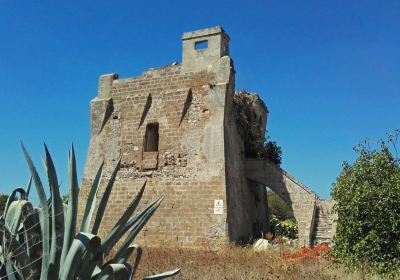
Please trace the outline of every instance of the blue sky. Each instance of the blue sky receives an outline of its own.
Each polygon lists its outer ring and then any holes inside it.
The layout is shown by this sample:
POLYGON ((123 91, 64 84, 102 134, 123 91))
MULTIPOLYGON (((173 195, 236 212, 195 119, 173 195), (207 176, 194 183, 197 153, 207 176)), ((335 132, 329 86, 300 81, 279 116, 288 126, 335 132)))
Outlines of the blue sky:
POLYGON ((54 157, 62 182, 65 187, 68 149, 72 141, 76 147, 79 171, 81 176, 89 140, 89 101, 96 96, 98 75, 116 72, 122 77, 134 76, 149 68, 169 64, 174 61, 181 61, 181 36, 182 32, 222 25, 231 37, 231 55, 235 62, 236 74, 236 88, 258 93, 265 101, 270 111, 268 127, 269 135, 283 148, 283 168, 314 190, 323 198, 329 198, 331 186, 341 169, 341 162, 356 159, 352 147, 368 136, 373 139, 384 138, 386 133, 400 127, 400 1, 208 1, 19 1, 0 1, 0 95, 1 99, 0 138, 0 193, 8 193, 16 186, 24 186, 30 177, 20 148, 20 141, 24 142, 40 168, 43 151, 43 141, 47 143, 54 157))

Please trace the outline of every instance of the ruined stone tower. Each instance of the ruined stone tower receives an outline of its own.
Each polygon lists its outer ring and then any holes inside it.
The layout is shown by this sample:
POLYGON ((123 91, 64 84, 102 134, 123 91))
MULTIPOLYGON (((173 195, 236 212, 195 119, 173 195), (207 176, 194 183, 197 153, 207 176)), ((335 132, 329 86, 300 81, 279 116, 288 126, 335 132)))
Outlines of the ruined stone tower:
MULTIPOLYGON (((99 79, 98 96, 91 101, 91 139, 83 179, 83 186, 80 198, 81 204, 87 198, 88 188, 101 162, 105 162, 105 174, 108 178, 117 161, 121 158, 121 166, 109 202, 100 234, 108 232, 147 178, 147 186, 142 202, 147 203, 165 195, 165 200, 142 232, 139 238, 155 245, 201 246, 213 242, 248 241, 266 231, 265 181, 285 178, 280 169, 272 168, 278 174, 273 178, 252 178, 251 172, 258 171, 264 172, 266 167, 246 162, 244 141, 237 120, 237 112, 234 101, 235 93, 235 72, 233 62, 229 55, 229 37, 220 26, 186 33, 182 36, 182 63, 147 70, 140 76, 120 80, 117 74, 102 75, 99 79)), ((311 219, 301 238, 310 239, 315 208, 315 195, 302 194, 302 190, 287 191, 292 200, 296 191, 302 196, 311 199, 304 204, 305 219, 311 219)), ((258 122, 260 133, 264 135, 268 111, 263 102, 255 94, 252 98, 251 108, 254 121, 258 122)), ((104 187, 100 189, 98 196, 102 196, 104 187)))

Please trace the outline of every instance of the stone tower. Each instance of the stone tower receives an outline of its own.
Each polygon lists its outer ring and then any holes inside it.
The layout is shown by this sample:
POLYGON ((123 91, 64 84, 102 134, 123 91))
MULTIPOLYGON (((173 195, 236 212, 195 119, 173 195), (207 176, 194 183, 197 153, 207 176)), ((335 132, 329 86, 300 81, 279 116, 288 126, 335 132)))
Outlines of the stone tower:
MULTIPOLYGON (((229 37, 220 26, 202 30, 184 33, 182 38, 183 54, 182 64, 171 65, 147 70, 141 76, 119 80, 117 74, 102 75, 99 80, 98 96, 91 101, 91 139, 83 179, 81 202, 87 197, 88 187, 102 161, 106 162, 105 176, 109 176, 113 167, 121 156, 122 163, 110 198, 109 207, 105 213, 103 232, 111 229, 118 217, 146 179, 148 179, 143 204, 165 195, 165 199, 139 238, 148 237, 151 243, 190 246, 199 246, 214 241, 229 241, 248 240, 252 237, 260 234, 265 227, 266 213, 263 199, 265 190, 261 187, 250 188, 242 167, 241 141, 236 125, 233 105, 235 73, 232 60, 229 56, 229 37)), ((262 102, 258 102, 257 112, 265 124, 267 111, 262 102)))
MULTIPOLYGON (((119 79, 117 74, 102 75, 99 79, 98 96, 91 101, 91 139, 84 173, 80 198, 81 206, 86 199, 91 183, 101 162, 105 163, 104 176, 109 177, 117 161, 121 158, 121 164, 99 235, 108 232, 147 178, 147 186, 141 203, 145 204, 164 195, 166 199, 138 237, 156 245, 202 246, 211 242, 229 242, 246 241, 259 236, 266 230, 265 181, 254 179, 248 174, 259 168, 253 164, 250 170, 246 169, 245 145, 237 118, 237 107, 235 103, 235 72, 233 62, 229 55, 229 37, 220 26, 196 31, 184 33, 182 39, 182 63, 147 70, 138 77, 119 79)), ((268 111, 263 102, 255 95, 251 95, 251 113, 260 130, 260 134, 264 135, 268 111)), ((104 186, 97 195, 102 196, 104 186)))

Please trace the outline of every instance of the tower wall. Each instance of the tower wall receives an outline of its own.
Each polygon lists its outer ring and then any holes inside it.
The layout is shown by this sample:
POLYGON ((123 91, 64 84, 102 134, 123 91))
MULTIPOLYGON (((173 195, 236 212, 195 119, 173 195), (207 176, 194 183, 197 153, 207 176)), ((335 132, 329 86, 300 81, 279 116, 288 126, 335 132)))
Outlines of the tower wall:
MULTIPOLYGON (((253 181, 248 180, 246 176, 245 163, 246 156, 245 151, 245 142, 240 131, 241 129, 238 124, 239 110, 238 105, 235 101, 234 94, 229 94, 226 106, 226 115, 224 124, 225 130, 226 179, 227 185, 228 222, 229 236, 232 241, 238 241, 246 243, 255 238, 259 238, 267 232, 266 190, 265 185, 259 184, 253 181)), ((251 122, 258 122, 259 135, 264 136, 268 111, 263 102, 255 95, 250 95, 254 100, 251 107, 251 111, 253 116, 251 122)))
MULTIPOLYGON (((104 177, 109 177, 117 161, 121 157, 121 167, 118 173, 99 234, 104 236, 112 227, 147 178, 147 186, 140 207, 164 195, 164 201, 138 237, 138 242, 154 245, 165 245, 202 246, 211 242, 228 242, 225 163, 225 133, 224 124, 227 96, 234 93, 231 85, 234 73, 232 62, 223 52, 218 53, 215 48, 222 49, 213 39, 224 43, 227 37, 221 28, 211 29, 209 49, 195 52, 195 56, 201 56, 202 64, 186 63, 197 60, 187 55, 189 44, 194 44, 198 39, 200 32, 202 41, 209 36, 202 31, 186 34, 183 41, 184 61, 183 65, 174 65, 148 70, 139 77, 121 79, 115 74, 104 75, 99 78, 99 95, 91 101, 91 137, 80 197, 80 206, 81 216, 92 181, 101 162, 105 162, 104 177), (158 132, 158 150, 146 151, 147 126, 157 124, 158 132), (224 208, 221 214, 214 214, 214 200, 223 200, 224 208)), ((98 202, 102 196, 104 190, 104 183, 98 193, 98 202)))

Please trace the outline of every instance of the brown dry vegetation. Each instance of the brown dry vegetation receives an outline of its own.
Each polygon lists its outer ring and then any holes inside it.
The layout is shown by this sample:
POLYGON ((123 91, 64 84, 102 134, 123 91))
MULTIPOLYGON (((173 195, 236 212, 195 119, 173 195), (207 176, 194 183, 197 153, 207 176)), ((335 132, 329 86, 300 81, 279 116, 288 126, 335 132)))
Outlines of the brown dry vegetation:
POLYGON ((141 262, 136 276, 138 280, 145 276, 150 275, 178 267, 182 268, 180 274, 173 279, 281 279, 311 279, 315 280, 326 279, 361 279, 359 274, 353 274, 337 267, 327 260, 322 258, 315 258, 311 260, 302 260, 300 261, 286 260, 282 258, 283 251, 289 248, 275 247, 259 253, 248 247, 226 246, 217 250, 205 249, 190 249, 174 248, 170 249, 154 248, 144 248, 141 262))

